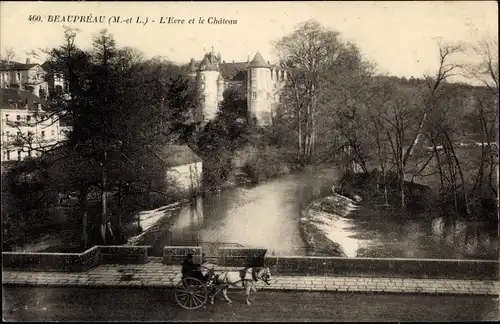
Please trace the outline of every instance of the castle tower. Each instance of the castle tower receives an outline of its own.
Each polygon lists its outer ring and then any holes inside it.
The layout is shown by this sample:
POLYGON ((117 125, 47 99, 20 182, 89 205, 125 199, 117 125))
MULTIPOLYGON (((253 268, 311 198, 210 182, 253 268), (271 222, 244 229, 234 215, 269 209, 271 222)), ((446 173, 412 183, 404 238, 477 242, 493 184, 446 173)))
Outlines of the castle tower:
POLYGON ((251 123, 255 121, 260 125, 271 124, 271 98, 270 91, 271 83, 270 66, 258 51, 248 66, 248 87, 247 91, 248 115, 248 122, 251 123))
POLYGON ((197 73, 196 68, 196 64, 194 58, 191 58, 188 71, 188 75, 192 80, 196 80, 197 73))
POLYGON ((224 88, 224 79, 220 73, 217 80, 218 88, 218 100, 219 102, 223 101, 223 94, 225 89, 224 88))
POLYGON ((203 120, 207 121, 215 117, 218 109, 219 96, 218 83, 218 79, 220 75, 219 70, 219 62, 218 57, 215 56, 212 49, 212 52, 205 55, 198 69, 197 73, 203 114, 203 120))

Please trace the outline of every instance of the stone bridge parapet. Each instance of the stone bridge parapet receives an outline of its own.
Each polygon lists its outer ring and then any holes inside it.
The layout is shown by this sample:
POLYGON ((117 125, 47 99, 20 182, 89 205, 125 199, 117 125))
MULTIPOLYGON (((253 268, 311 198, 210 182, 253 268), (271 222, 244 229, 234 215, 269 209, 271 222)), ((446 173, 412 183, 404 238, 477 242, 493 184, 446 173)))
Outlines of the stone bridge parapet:
MULTIPOLYGON (((258 249, 235 247, 218 247, 217 266, 224 267, 244 267, 252 254, 263 256, 263 264, 269 267, 274 275, 285 276, 324 276, 406 278, 437 279, 444 279, 499 280, 499 262, 494 260, 434 259, 384 258, 356 258, 301 256, 265 256, 266 249, 258 249)), ((96 246, 82 253, 40 253, 2 252, 3 269, 13 271, 84 272, 101 264, 111 263, 124 264, 144 264, 148 262, 150 246, 96 246)), ((201 262, 203 250, 202 246, 164 246, 162 263, 166 265, 180 265, 186 254, 191 253, 197 263, 201 262)))

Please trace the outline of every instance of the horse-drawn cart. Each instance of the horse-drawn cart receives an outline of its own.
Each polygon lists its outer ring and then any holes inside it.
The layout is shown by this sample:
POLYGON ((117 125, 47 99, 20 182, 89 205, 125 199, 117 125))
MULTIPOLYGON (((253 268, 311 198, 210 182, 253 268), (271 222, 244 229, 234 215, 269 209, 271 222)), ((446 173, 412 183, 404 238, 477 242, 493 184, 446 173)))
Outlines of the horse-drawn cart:
POLYGON ((211 300, 224 289, 228 287, 228 284, 218 284, 214 283, 215 274, 213 270, 213 265, 201 265, 201 271, 203 275, 207 276, 207 280, 200 280, 200 279, 188 276, 184 277, 176 286, 174 291, 176 301, 179 306, 185 309, 194 310, 204 306, 209 300, 211 300))
MULTIPOLYGON (((226 292, 229 286, 234 286, 239 283, 244 288, 243 281, 252 281, 252 277, 248 268, 260 267, 264 267, 264 256, 266 251, 253 253, 247 258, 248 270, 223 272, 224 276, 223 280, 215 275, 214 265, 205 263, 198 268, 202 275, 199 279, 192 276, 184 276, 175 288, 175 299, 178 305, 184 309, 193 310, 203 307, 209 300, 212 304, 215 297, 222 292, 226 301, 230 302, 226 292)), ((267 283, 270 275, 269 269, 267 267, 258 278, 267 283)), ((249 303, 248 298, 249 291, 247 291, 247 303, 249 303)), ((253 287, 252 283, 249 287, 253 287)))

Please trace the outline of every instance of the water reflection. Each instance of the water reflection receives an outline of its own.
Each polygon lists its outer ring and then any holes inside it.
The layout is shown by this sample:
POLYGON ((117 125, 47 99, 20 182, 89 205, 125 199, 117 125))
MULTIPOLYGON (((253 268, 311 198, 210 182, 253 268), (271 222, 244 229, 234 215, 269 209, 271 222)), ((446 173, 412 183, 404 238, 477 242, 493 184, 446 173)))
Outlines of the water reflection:
MULTIPOLYGON (((195 244, 202 242, 214 242, 235 243, 257 248, 266 248, 271 253, 278 255, 304 255, 306 250, 299 228, 302 209, 315 198, 331 194, 331 185, 337 175, 333 170, 328 173, 305 172, 294 174, 246 188, 234 188, 200 197, 192 204, 183 208, 164 225, 158 229, 163 234, 154 236, 155 240, 146 242, 156 247, 160 254, 163 246, 195 244)), ((345 204, 339 208, 351 211, 333 218, 317 217, 312 219, 328 238, 340 244, 348 256, 426 258, 442 258, 497 259, 497 244, 496 233, 492 233, 479 223, 467 223, 460 221, 448 221, 440 217, 431 218, 427 215, 407 215, 388 210, 353 210, 351 204, 345 204)))
POLYGON ((447 219, 444 217, 436 217, 432 222, 432 237, 435 242, 443 244, 453 247, 457 254, 476 256, 493 256, 492 252, 496 251, 498 248, 498 240, 495 240, 493 233, 482 223, 475 221, 466 222, 461 220, 447 219))

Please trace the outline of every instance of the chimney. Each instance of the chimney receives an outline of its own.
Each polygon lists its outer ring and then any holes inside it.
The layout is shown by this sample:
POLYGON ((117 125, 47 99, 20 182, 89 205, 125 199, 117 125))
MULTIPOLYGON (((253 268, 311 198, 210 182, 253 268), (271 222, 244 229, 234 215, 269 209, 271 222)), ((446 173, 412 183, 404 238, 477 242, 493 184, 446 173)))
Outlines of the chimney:
POLYGON ((233 63, 235 63, 234 59, 232 62, 233 63))
POLYGON ((26 64, 30 64, 30 58, 26 58, 26 64))
POLYGON ((270 65, 270 61, 267 61, 267 64, 270 65))

